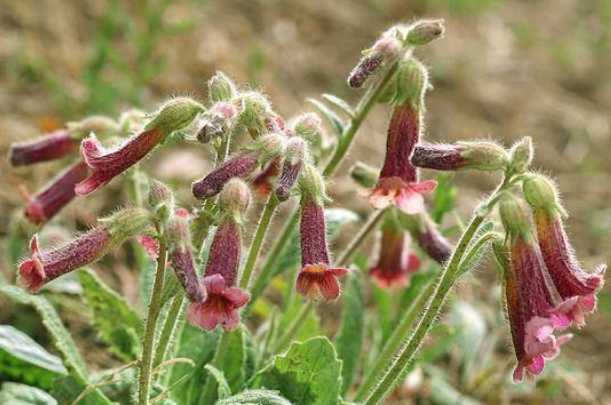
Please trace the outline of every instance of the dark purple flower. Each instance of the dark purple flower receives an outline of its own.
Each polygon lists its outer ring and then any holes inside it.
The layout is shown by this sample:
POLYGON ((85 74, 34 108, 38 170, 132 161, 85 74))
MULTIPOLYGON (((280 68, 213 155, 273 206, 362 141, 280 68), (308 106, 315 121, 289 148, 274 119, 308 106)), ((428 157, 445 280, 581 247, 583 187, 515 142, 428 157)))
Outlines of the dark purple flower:
POLYGON ((418 244, 427 254, 427 255, 440 264, 444 264, 449 258, 452 252, 453 247, 450 243, 438 230, 430 221, 426 221, 422 225, 415 228, 411 233, 418 244))
POLYGON ((223 188, 226 183, 233 178, 244 178, 254 172, 258 165, 259 152, 255 151, 247 151, 232 157, 227 160, 220 166, 202 179, 193 183, 192 187, 192 191, 195 197, 199 199, 206 199, 217 195, 223 188))
POLYGON ((307 157, 307 145, 306 141, 299 137, 293 137, 288 140, 286 150, 286 154, 282 168, 282 171, 277 183, 275 193, 280 201, 285 201, 290 197, 291 189, 296 182, 301 171, 303 159, 307 157))
POLYGON ((52 218, 71 201, 76 196, 75 191, 75 185, 87 177, 88 173, 88 166, 83 162, 79 161, 60 173, 35 194, 29 197, 25 210, 26 217, 35 224, 45 223, 52 218))
POLYGON ((66 156, 76 151, 78 147, 79 140, 72 137, 69 130, 65 129, 56 131, 45 136, 29 141, 12 145, 9 153, 10 161, 13 166, 27 165, 35 163, 58 159, 66 156))
POLYGON ((326 238, 326 226, 323 205, 306 195, 302 203, 300 228, 301 256, 302 268, 298 276, 296 287, 298 293, 311 299, 316 299, 320 297, 326 300, 333 300, 338 298, 340 294, 340 287, 336 278, 346 274, 348 270, 341 268, 331 268, 326 238))
POLYGON ((359 88, 363 86, 365 82, 379 71, 385 61, 399 52, 401 48, 401 42, 397 38, 390 36, 386 37, 383 37, 376 42, 371 49, 367 50, 362 58, 354 68, 350 74, 348 80, 348 85, 352 88, 359 88))
POLYGON ((455 171, 469 169, 490 172, 499 171, 505 169, 509 163, 509 157, 507 152, 500 146, 494 142, 484 141, 477 141, 473 142, 459 142, 455 144, 419 144, 415 147, 410 159, 413 166, 442 171, 455 171))

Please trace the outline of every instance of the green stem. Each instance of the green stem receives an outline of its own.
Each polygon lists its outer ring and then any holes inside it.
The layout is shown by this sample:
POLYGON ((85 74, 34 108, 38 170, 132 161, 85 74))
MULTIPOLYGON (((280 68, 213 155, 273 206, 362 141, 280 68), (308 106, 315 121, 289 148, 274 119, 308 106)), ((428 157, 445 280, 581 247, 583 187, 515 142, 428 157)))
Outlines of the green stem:
POLYGON ((247 289, 251 281, 253 272, 259 257, 260 252, 276 208, 278 205, 278 201, 274 194, 272 193, 269 198, 267 203, 263 211, 254 236, 243 272, 241 276, 239 286, 244 289, 247 289))
POLYGON ((139 399, 139 405, 148 405, 153 356, 153 350, 155 343, 155 338, 158 319, 161 308, 161 297, 162 293, 166 267, 167 253, 166 245, 160 239, 159 248, 159 252, 153 288, 149 304, 140 364, 139 399))
POLYGON ((287 331, 277 344, 274 346, 273 353, 276 354, 280 353, 283 350, 290 344, 299 331, 309 315, 314 309, 314 305, 312 301, 310 301, 305 305, 303 305, 299 312, 297 316, 289 327, 287 331))
POLYGON ((435 321, 442 307, 446 297, 456 280, 460 275, 460 267, 469 246, 478 229, 497 201, 503 190, 511 186, 511 177, 507 174, 503 181, 487 201, 476 209, 476 213, 471 220, 460 239, 447 265, 442 271, 438 280, 434 285, 434 292, 412 335, 405 341, 401 342, 401 348, 390 360, 379 374, 374 375, 373 380, 379 382, 365 400, 364 405, 378 405, 383 399, 402 379, 404 371, 412 360, 435 321))
POLYGON ((184 299, 185 295, 183 290, 179 289, 176 294, 168 311, 168 313, 157 345, 156 352, 153 364, 154 369, 162 363, 166 355, 168 347, 176 326, 180 317, 180 314, 183 307, 184 299))

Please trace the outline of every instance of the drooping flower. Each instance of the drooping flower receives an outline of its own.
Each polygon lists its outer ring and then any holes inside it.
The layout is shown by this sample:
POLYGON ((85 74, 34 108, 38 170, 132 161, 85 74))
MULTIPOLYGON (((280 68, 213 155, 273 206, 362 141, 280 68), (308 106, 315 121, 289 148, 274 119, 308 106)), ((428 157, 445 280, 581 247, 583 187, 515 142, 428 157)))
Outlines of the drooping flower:
POLYGON ((191 242, 191 238, 189 226, 189 214, 187 210, 179 207, 168 220, 166 234, 169 250, 169 261, 178 279, 186 292, 186 297, 192 302, 203 302, 206 298, 206 291, 204 285, 199 282, 191 242))
POLYGON ((35 194, 27 197, 27 203, 25 209, 25 216, 32 222, 36 224, 41 224, 46 222, 52 218, 76 196, 74 189, 75 185, 87 177, 88 171, 87 165, 83 162, 77 162, 65 170, 60 173, 35 194))
POLYGON ((585 325, 585 314, 595 311, 597 302, 596 294, 603 286, 606 265, 602 265, 593 273, 586 272, 579 263, 570 244, 564 228, 562 218, 563 212, 556 189, 551 181, 541 175, 532 175, 523 181, 524 195, 532 210, 537 231, 539 246, 547 269, 555 287, 563 301, 561 308, 568 313, 577 326, 581 327, 585 325))
POLYGON ((420 181, 418 169, 411 164, 409 159, 414 147, 419 141, 422 128, 422 119, 423 99, 427 84, 427 72, 420 62, 408 58, 401 66, 400 70, 397 74, 397 87, 394 102, 395 106, 388 130, 385 160, 377 184, 373 189, 366 191, 363 195, 368 196, 373 207, 377 209, 383 209, 392 203, 407 214, 414 214, 424 211, 424 195, 434 190, 436 183, 432 181, 420 181))
POLYGON ((281 201, 285 201, 290 197, 291 189, 296 182, 300 174, 304 159, 306 159, 308 155, 306 141, 300 137, 294 136, 287 143, 286 152, 282 168, 282 171, 278 180, 275 191, 277 198, 281 201))
POLYGON ((206 199, 217 195, 223 188, 228 181, 234 178, 245 178, 254 172, 256 168, 270 161, 279 156, 283 153, 285 146, 285 139, 283 135, 272 133, 264 136, 255 141, 253 146, 245 151, 237 154, 227 160, 221 165, 203 178, 193 183, 192 187, 192 191, 195 197, 199 199, 206 199))
POLYGON ((490 141, 472 141, 467 142, 458 142, 454 144, 417 144, 410 158, 411 164, 417 167, 442 171, 456 171, 469 169, 490 172, 499 171, 505 169, 509 163, 509 157, 506 151, 499 145, 490 141))
POLYGON ((115 149, 109 150, 103 147, 94 134, 82 141, 81 150, 83 158, 89 167, 93 169, 92 174, 76 186, 76 194, 81 195, 87 195, 97 190, 137 163, 159 144, 163 142, 172 132, 179 130, 190 124, 204 108, 198 103, 188 98, 178 98, 165 103, 155 116, 144 128, 142 132, 132 137, 115 149))
POLYGON ((399 217, 402 223, 409 231, 413 239, 418 245, 427 255, 438 263, 443 265, 449 259, 453 249, 452 244, 441 234, 432 220, 426 213, 421 213, 417 215, 400 215, 399 217))
POLYGON ((303 170, 301 185, 302 194, 300 228, 301 259, 302 267, 297 279, 296 288, 298 293, 311 299, 317 299, 321 297, 326 300, 333 300, 339 297, 341 290, 336 278, 347 273, 346 269, 333 267, 330 262, 326 237, 326 224, 324 214, 324 207, 322 202, 324 198, 324 182, 321 176, 313 166, 306 164, 303 170))
POLYGON ((555 305, 552 294, 546 282, 538 248, 531 232, 527 211, 522 202, 507 194, 502 200, 500 206, 501 218, 508 234, 510 243, 508 267, 505 271, 505 285, 506 305, 517 362, 513 375, 514 381, 521 381, 525 374, 531 378, 542 372, 546 362, 556 357, 560 351, 560 346, 570 339, 571 335, 554 336, 555 331, 567 328, 570 324, 570 318, 555 305))
POLYGON ((211 332, 220 324, 225 330, 233 330, 239 325, 240 321, 239 309, 246 305, 250 298, 249 294, 241 288, 237 287, 237 279, 242 247, 242 238, 240 226, 241 218, 248 207, 250 199, 250 192, 247 185, 239 179, 232 179, 224 188, 219 198, 219 206, 224 215, 217 229, 211 246, 203 280, 202 282, 208 296, 203 301, 193 301, 189 306, 187 317, 190 323, 211 332))
POLYGON ((409 236, 396 222, 394 216, 387 214, 381 229, 379 242, 377 263, 369 269, 370 273, 382 287, 401 286, 406 286, 409 282, 409 275, 420 268, 420 260, 417 255, 410 251, 410 241, 409 236))
POLYGON ((151 218, 149 212, 143 209, 129 209, 115 214, 108 218, 99 220, 99 226, 76 238, 64 245, 44 252, 39 249, 37 235, 33 237, 30 243, 32 257, 23 261, 19 267, 20 280, 30 293, 35 293, 48 282, 81 267, 95 262, 113 249, 122 244, 124 240, 142 233, 150 224, 151 218))

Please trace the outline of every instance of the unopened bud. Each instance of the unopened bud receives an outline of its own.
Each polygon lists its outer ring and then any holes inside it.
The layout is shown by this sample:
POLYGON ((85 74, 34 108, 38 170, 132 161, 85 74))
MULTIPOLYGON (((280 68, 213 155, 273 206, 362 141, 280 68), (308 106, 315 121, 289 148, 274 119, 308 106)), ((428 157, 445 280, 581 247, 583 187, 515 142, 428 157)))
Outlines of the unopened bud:
POLYGON ((503 225, 508 233, 511 235, 522 235, 522 236, 530 234, 530 225, 529 212, 524 202, 509 193, 505 193, 501 198, 499 205, 499 212, 503 225))
POLYGON ((353 180, 359 185, 365 188, 371 188, 375 186, 377 182, 378 178, 378 172, 372 167, 362 162, 357 162, 350 170, 350 175, 353 180))
POLYGON ((299 137, 293 137, 288 140, 286 150, 284 162, 280 176, 275 190, 277 198, 281 201, 286 201, 290 196, 291 189, 299 176, 304 161, 307 161, 308 154, 307 149, 307 142, 303 139, 299 137))
POLYGON ((552 213, 557 212, 563 214, 563 209, 560 203, 556 187, 552 181, 543 175, 537 174, 527 175, 527 176, 523 181, 523 193, 528 204, 534 209, 540 209, 552 213))
POLYGON ((113 239, 119 240, 123 240, 127 238, 141 233, 152 224, 152 218, 151 214, 148 210, 141 208, 132 208, 120 211, 108 217, 98 220, 98 223, 108 231, 113 239))
POLYGON ((190 247, 191 243, 190 238, 190 216, 188 211, 183 208, 179 208, 172 212, 167 222, 167 226, 165 234, 167 238, 167 242, 171 249, 190 247))
POLYGON ((197 140, 202 143, 207 143, 218 137, 221 137, 228 133, 230 124, 237 112, 236 108, 232 104, 224 102, 217 102, 210 110, 203 114, 198 126, 197 136, 197 140))
POLYGON ((247 92, 240 97, 241 101, 237 120, 239 125, 247 130, 251 137, 255 139, 268 132, 267 122, 270 117, 275 117, 276 115, 273 111, 270 103, 263 94, 256 92, 247 92))
POLYGON ((174 197, 170 188, 165 184, 152 178, 149 182, 149 204, 155 211, 159 219, 166 220, 174 209, 174 197))
POLYGON ((321 174, 316 167, 310 164, 305 164, 302 169, 302 171, 299 184, 302 195, 305 195, 312 199, 319 204, 322 203, 326 196, 325 187, 325 182, 321 174))
POLYGON ((406 43, 413 45, 424 45, 434 40, 443 36, 444 32, 444 27, 445 21, 441 18, 436 20, 422 20, 416 22, 409 27, 406 37, 406 43))
POLYGON ((293 130, 297 135, 302 137, 311 142, 315 142, 321 135, 321 119, 317 114, 313 113, 305 113, 295 118, 294 124, 292 126, 293 130))
POLYGON ((116 135, 119 130, 119 125, 113 120, 104 116, 91 116, 77 122, 69 122, 66 126, 74 139, 82 139, 89 135, 92 131, 94 133, 99 137, 106 137, 110 135, 116 135))
POLYGON ((237 93, 236 86, 230 78, 221 72, 217 72, 208 82, 209 97, 210 101, 214 103, 221 102, 225 102, 229 101, 235 97, 237 93))
POLYGON ((219 206, 221 210, 233 216, 239 223, 241 218, 246 212, 250 206, 251 198, 251 192, 247 184, 242 179, 234 178, 225 185, 219 195, 219 206))
POLYGON ((492 249, 497 263, 501 270, 504 275, 510 270, 510 250, 506 244, 499 241, 494 241, 492 244, 492 249))
POLYGON ((270 133, 259 138, 255 143, 254 148, 259 151, 258 163, 262 165, 271 159, 283 155, 286 147, 286 142, 287 138, 280 134, 276 133, 270 133))
POLYGON ((199 103, 193 99, 181 97, 170 100, 163 104, 159 110, 154 114, 154 118, 145 126, 145 130, 160 129, 166 136, 189 125, 196 117, 200 113, 204 111, 204 107, 199 103))
POLYGON ((380 69, 384 63, 386 61, 394 56, 398 55, 401 49, 401 41, 394 35, 394 31, 390 31, 389 35, 385 35, 381 38, 369 49, 365 51, 362 58, 349 75, 348 82, 349 86, 353 88, 359 88, 363 86, 367 80, 374 76, 380 69))
POLYGON ((533 158, 534 153, 533 149, 532 140, 530 137, 524 137, 519 141, 512 146, 511 153, 511 165, 514 173, 521 173, 525 172, 531 163, 533 158))
POLYGON ((396 105, 404 105, 409 104, 416 108, 422 108, 424 104, 424 96, 428 88, 428 72, 425 66, 419 61, 410 56, 400 62, 395 78, 392 83, 390 83, 388 91, 392 93, 390 103, 396 105))
POLYGON ((489 172, 504 170, 509 162, 509 157, 505 149, 496 143, 487 141, 459 142, 455 144, 419 144, 415 147, 410 160, 414 166, 424 168, 442 171, 454 171, 470 169, 489 172))

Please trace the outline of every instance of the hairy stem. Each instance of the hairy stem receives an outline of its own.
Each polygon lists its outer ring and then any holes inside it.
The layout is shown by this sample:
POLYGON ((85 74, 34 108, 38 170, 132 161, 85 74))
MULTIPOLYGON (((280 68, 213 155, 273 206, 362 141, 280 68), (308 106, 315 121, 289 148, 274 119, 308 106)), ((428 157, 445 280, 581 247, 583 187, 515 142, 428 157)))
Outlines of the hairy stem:
POLYGON ((149 397, 154 346, 158 319, 161 308, 161 297, 165 275, 167 255, 167 249, 164 242, 160 239, 159 248, 159 252, 153 288, 149 303, 140 365, 139 394, 139 405, 148 405, 149 397))
POLYGON ((159 339, 153 364, 153 369, 162 363, 166 355, 170 341, 174 332, 177 323, 180 317, 180 314, 183 307, 185 292, 180 288, 174 298, 170 307, 159 339))

